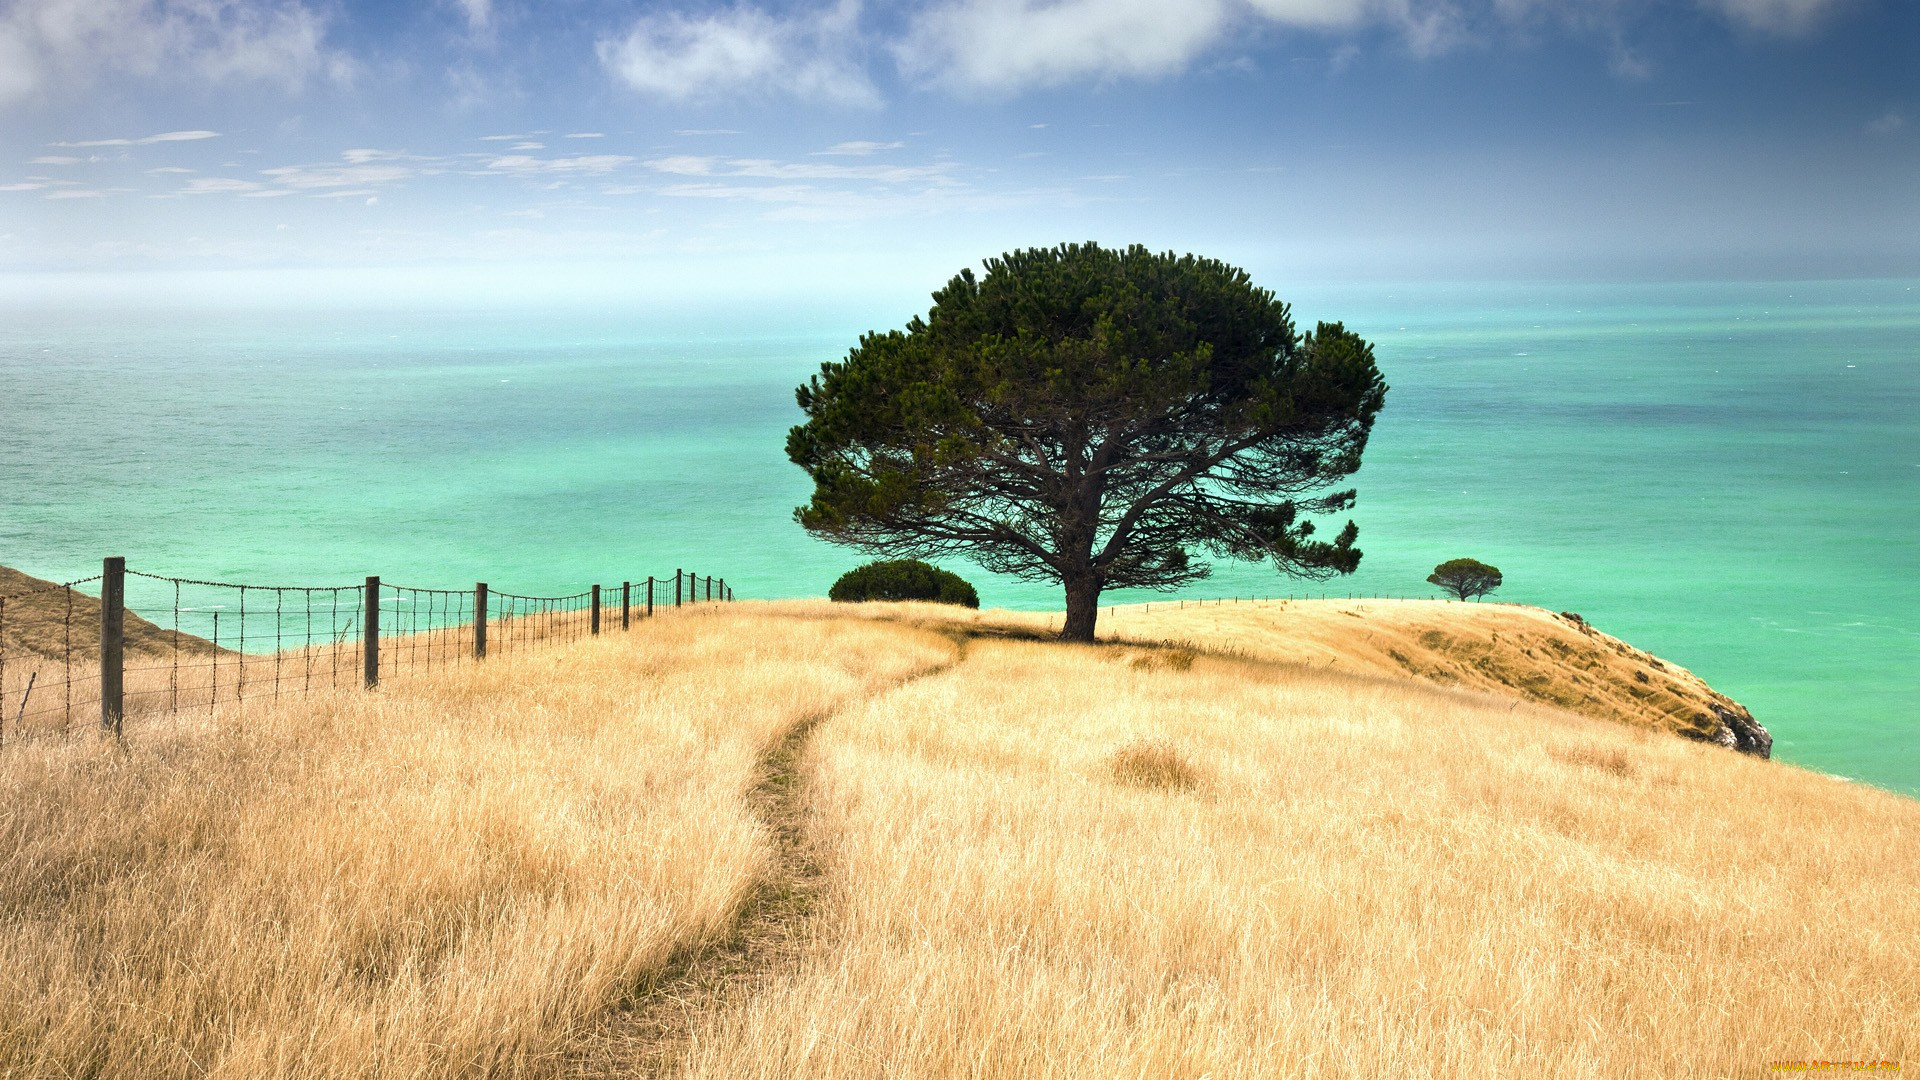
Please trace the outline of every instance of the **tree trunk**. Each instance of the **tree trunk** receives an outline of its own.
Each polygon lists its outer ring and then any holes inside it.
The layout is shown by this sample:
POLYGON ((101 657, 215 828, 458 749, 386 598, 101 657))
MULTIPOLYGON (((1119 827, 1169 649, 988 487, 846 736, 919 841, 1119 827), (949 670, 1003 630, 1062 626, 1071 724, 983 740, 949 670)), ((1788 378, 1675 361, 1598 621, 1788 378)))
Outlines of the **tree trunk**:
POLYGON ((1066 616, 1059 636, 1062 641, 1094 642, 1098 610, 1098 601, 1101 589, 1097 579, 1091 572, 1067 576, 1064 581, 1066 594, 1066 616))

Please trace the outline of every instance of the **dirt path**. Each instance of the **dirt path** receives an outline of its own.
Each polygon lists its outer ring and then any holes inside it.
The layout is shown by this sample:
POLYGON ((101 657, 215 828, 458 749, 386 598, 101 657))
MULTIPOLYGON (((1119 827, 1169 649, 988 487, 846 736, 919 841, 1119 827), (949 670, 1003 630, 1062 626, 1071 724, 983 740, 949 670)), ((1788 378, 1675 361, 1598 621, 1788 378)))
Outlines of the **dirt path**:
MULTIPOLYGON (((565 1073, 574 1076, 669 1076, 684 1052, 700 1019, 750 996, 758 986, 797 961, 810 938, 812 914, 825 883, 825 873, 808 830, 801 759, 813 731, 839 711, 807 716, 764 752, 757 765, 757 780, 747 795, 752 812, 768 828, 774 851, 765 876, 756 884, 729 927, 717 938, 688 946, 635 988, 633 998, 569 1056, 565 1073)), ((954 659, 877 689, 872 695, 842 707, 850 710, 919 680, 949 671, 965 659, 967 638, 950 634, 959 651, 954 659)))

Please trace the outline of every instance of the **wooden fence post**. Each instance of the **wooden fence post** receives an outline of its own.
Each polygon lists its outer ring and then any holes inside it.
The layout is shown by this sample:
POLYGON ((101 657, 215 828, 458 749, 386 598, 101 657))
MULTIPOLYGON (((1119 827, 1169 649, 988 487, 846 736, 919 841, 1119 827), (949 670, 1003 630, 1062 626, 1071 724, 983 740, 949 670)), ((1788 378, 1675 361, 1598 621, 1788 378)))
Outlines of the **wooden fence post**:
POLYGON ((476 583, 474 595, 474 625, 475 659, 485 659, 487 651, 487 632, 489 597, 489 586, 485 583, 476 583))
POLYGON ((682 570, 677 568, 675 578, 675 608, 682 606, 682 570))
POLYGON ((366 688, 371 689, 377 686, 379 678, 379 612, 380 580, 379 576, 368 576, 365 581, 365 597, 363 603, 363 673, 366 688))
POLYGON ((705 600, 710 602, 713 598, 713 577, 709 574, 705 580, 705 600))
POLYGON ((623 581, 622 588, 622 614, 621 627, 623 631, 627 630, 630 624, 631 590, 631 581, 623 581))
POLYGON ((124 587, 125 557, 104 558, 101 590, 100 681, 101 714, 103 729, 117 737, 121 735, 124 715, 124 587))
POLYGON ((596 636, 600 633, 601 619, 601 588, 600 584, 594 584, 591 589, 591 604, 590 633, 596 636))
POLYGON ((654 603, 655 581, 654 576, 650 575, 647 581, 646 610, 647 615, 650 619, 654 613, 654 603))

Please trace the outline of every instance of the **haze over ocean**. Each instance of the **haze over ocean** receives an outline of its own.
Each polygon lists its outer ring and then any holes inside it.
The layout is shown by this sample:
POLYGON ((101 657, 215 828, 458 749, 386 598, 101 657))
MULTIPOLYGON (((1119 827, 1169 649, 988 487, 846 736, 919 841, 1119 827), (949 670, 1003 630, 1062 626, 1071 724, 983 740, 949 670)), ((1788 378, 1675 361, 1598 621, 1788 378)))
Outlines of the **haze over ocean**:
MULTIPOLYGON (((811 540, 789 518, 809 486, 781 449, 786 429, 799 419, 792 388, 866 330, 896 326, 923 309, 763 313, 751 324, 685 310, 163 311, 158 307, 111 312, 14 301, 0 324, 0 562, 55 580, 90 576, 109 553, 151 572, 269 584, 348 584, 371 572, 404 584, 555 592, 683 567, 725 576, 743 598, 818 595, 861 556, 811 540)), ((1340 318, 1374 342, 1392 391, 1357 481, 1363 567, 1324 586, 1283 580, 1267 569, 1225 562, 1188 597, 1302 592, 1429 595, 1423 576, 1441 559, 1467 554, 1501 566, 1509 582, 1497 598, 1578 612, 1603 629, 1694 670, 1772 728, 1778 758, 1912 793, 1920 789, 1920 376, 1920 281, 1817 282, 1276 287, 1302 323, 1340 318)), ((954 566, 978 583, 985 605, 1058 609, 1059 592, 954 566)))

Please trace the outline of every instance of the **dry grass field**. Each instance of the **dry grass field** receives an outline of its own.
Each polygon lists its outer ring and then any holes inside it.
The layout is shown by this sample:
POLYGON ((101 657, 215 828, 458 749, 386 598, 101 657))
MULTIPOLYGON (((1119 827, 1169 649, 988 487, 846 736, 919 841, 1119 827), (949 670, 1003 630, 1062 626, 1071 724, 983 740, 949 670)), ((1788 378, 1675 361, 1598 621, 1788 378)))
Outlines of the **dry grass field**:
POLYGON ((634 631, 283 707, 224 711, 217 729, 136 729, 124 750, 83 742, 31 743, 0 756, 0 1076, 350 1076, 1027 1077, 1480 1076, 1709 1077, 1764 1074, 1774 1060, 1920 1061, 1920 802, 1667 734, 1679 727, 1578 701, 1636 668, 1685 675, 1571 626, 1566 663, 1540 661, 1549 682, 1516 690, 1456 652, 1402 648, 1432 631, 1486 643, 1491 667, 1526 673, 1545 646, 1498 619, 1556 620, 1494 605, 1348 613, 1331 601, 1227 621, 1229 608, 1102 616, 1116 643, 1076 647, 1029 639, 1045 618, 903 605, 739 604, 653 621, 634 631), (1418 671, 1452 655, 1459 678, 1418 671))

